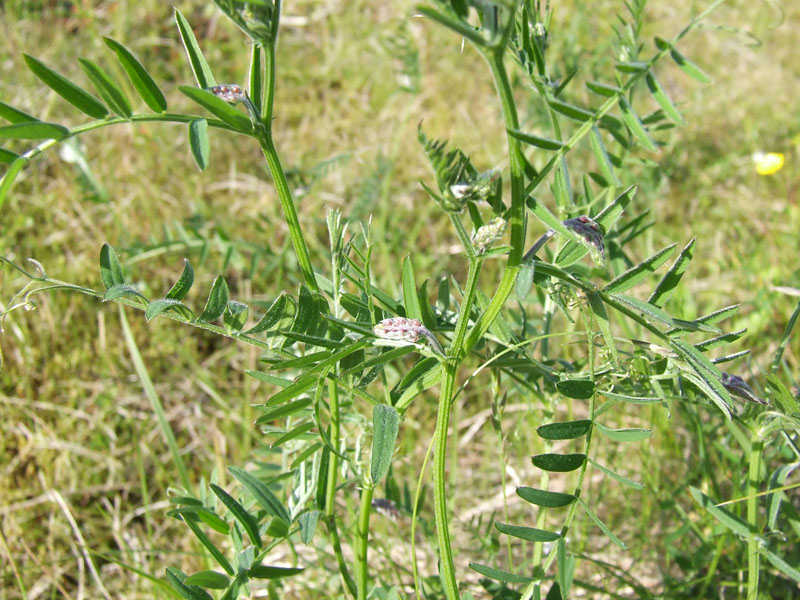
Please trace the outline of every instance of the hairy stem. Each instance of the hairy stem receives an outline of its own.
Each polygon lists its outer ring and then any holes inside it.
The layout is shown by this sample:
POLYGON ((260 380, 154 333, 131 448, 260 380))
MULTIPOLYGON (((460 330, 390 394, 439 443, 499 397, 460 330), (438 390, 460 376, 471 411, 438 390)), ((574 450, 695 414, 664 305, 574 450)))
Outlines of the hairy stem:
POLYGON ((747 549, 748 556, 747 600, 757 600, 759 583, 759 558, 757 533, 758 499, 758 486, 763 443, 757 431, 753 431, 750 442, 749 465, 747 487, 748 492, 747 501, 747 519, 749 526, 749 532, 747 549))
POLYGON ((433 470, 435 519, 440 558, 441 576, 447 598, 451 600, 459 597, 449 533, 449 523, 446 500, 446 466, 447 436, 458 366, 466 355, 464 344, 470 315, 477 291, 477 283, 482 261, 470 255, 468 276, 448 358, 443 366, 444 376, 441 388, 436 423, 434 461, 433 470))
POLYGON ((306 285, 313 291, 318 291, 318 285, 312 267, 308 248, 305 241, 285 174, 271 136, 269 133, 259 137, 259 141, 269 167, 276 189, 298 262, 306 285))
POLYGON ((368 588, 368 575, 367 562, 369 527, 369 522, 371 511, 371 506, 374 490, 374 484, 370 481, 364 484, 362 491, 360 509, 358 523, 356 545, 356 568, 357 596, 358 600, 366 600, 368 588))
MULTIPOLYGON (((335 496, 339 466, 339 456, 331 451, 328 467, 325 495, 325 518, 330 540, 344 584, 354 597, 356 594, 356 586, 346 564, 342 550, 336 522, 335 509, 335 496)), ((334 381, 328 380, 328 390, 331 416, 330 439, 337 453, 340 448, 340 414, 337 385, 334 381)))

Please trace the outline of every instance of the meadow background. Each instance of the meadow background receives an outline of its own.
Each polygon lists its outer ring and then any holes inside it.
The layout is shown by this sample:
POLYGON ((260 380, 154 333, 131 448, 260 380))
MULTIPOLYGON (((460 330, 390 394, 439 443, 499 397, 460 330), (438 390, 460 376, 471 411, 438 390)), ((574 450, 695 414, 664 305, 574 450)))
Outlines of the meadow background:
MULTIPOLYGON (((116 309, 83 296, 60 293, 38 297, 36 311, 12 313, 0 338, 0 522, 2 529, 0 599, 20 597, 12 566, 20 572, 30 598, 101 598, 83 559, 90 551, 112 598, 152 598, 151 583, 114 563, 112 558, 159 576, 166 565, 193 565, 199 551, 180 524, 166 516, 168 487, 179 481, 123 340, 116 309)), ((463 279, 465 263, 444 214, 428 200, 417 181, 430 179, 428 164, 415 136, 422 119, 428 134, 449 139, 485 168, 506 165, 502 123, 492 83, 481 58, 452 34, 419 19, 410 19, 415 2, 321 0, 286 3, 280 39, 275 134, 311 250, 327 256, 326 207, 338 207, 349 220, 371 220, 376 243, 374 274, 383 289, 399 290, 401 260, 410 253, 417 273, 434 281, 450 272, 463 279)), ((749 348, 752 354, 727 367, 758 390, 797 298, 778 287, 800 289, 800 57, 800 3, 738 1, 722 4, 705 26, 682 42, 680 50, 700 64, 714 82, 706 86, 684 76, 674 65, 660 67, 659 78, 684 115, 686 126, 668 132, 669 150, 647 154, 626 173, 626 184, 639 183, 635 215, 650 209, 643 223, 653 223, 639 241, 639 259, 670 242, 699 238, 692 267, 672 302, 677 314, 700 315, 730 304, 742 304, 730 328, 749 330, 734 349, 749 348), (759 150, 785 153, 786 166, 771 176, 757 175, 751 155, 759 150)), ((105 241, 120 249, 141 290, 153 297, 167 290, 187 255, 199 276, 189 300, 200 305, 215 273, 224 272, 235 298, 265 302, 301 281, 259 148, 219 131, 212 132, 212 164, 200 174, 191 158, 184 126, 137 124, 103 129, 80 139, 91 175, 53 150, 28 165, 0 214, 0 254, 19 262, 32 256, 58 279, 99 288, 97 252, 105 241)), ((727 450, 729 432, 718 422, 709 438, 695 435, 702 426, 678 409, 670 414, 632 411, 629 426, 653 426, 654 437, 617 458, 630 476, 646 483, 652 494, 605 486, 588 490, 605 507, 600 516, 631 546, 627 552, 589 544, 584 551, 619 567, 589 573, 600 590, 616 575, 631 579, 617 591, 625 597, 677 596, 689 562, 708 549, 690 535, 675 535, 682 523, 698 521, 697 508, 684 488, 704 469, 717 469, 723 498, 726 478, 740 466, 727 450)), ((101 37, 106 34, 130 46, 177 106, 189 106, 175 87, 193 82, 167 1, 4 1, 0 8, 0 100, 47 120, 71 124, 76 112, 41 84, 24 65, 22 51, 83 82, 76 59, 85 56, 113 66, 101 37)), ((265 447, 248 407, 268 392, 243 372, 257 366, 258 352, 160 318, 148 323, 131 311, 129 321, 196 482, 229 464, 242 465, 265 447)), ((497 551, 497 542, 478 515, 503 508, 502 487, 524 479, 541 412, 528 413, 508 436, 505 458, 499 456, 480 387, 459 401, 453 425, 459 463, 451 463, 455 552, 497 551)), ((567 69, 604 46, 611 65, 611 25, 621 2, 557 2, 549 62, 567 69)), ((249 50, 242 37, 209 2, 174 2, 189 19, 220 81, 244 82, 249 50)), ((434 395, 418 400, 406 423, 400 452, 410 486, 434 427, 434 395)), ((392 553, 407 553, 407 521, 380 523, 371 568, 393 577, 392 553)), ((673 35, 686 23, 693 3, 650 1, 646 27, 673 35)), ((339 585, 333 568, 286 589, 284 598, 315 598, 339 585)), ((721 536, 720 580, 709 575, 708 598, 736 588, 736 578, 723 570, 726 554, 737 552, 736 539, 721 536)), ((0 271, 0 309, 25 282, 5 266, 0 271)), ((800 334, 787 347, 787 382, 798 383, 800 334)), ((429 560, 422 570, 431 575, 436 562, 429 560)), ((542 233, 533 222, 530 240, 542 233)))

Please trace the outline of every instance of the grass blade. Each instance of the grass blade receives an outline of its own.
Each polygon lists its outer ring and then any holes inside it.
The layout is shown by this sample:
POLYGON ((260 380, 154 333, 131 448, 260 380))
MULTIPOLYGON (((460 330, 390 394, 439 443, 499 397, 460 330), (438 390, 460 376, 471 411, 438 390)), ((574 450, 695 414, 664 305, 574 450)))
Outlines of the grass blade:
POLYGON ((191 491, 191 481, 171 427, 165 413, 160 399, 156 392, 138 348, 129 325, 122 305, 119 305, 119 316, 125 340, 134 365, 135 370, 153 410, 160 428, 169 448, 173 463, 179 474, 183 486, 187 491, 191 491))
POLYGON ((104 37, 105 44, 113 50, 135 88, 147 106, 156 113, 166 112, 167 108, 167 103, 163 94, 151 76, 129 49, 112 38, 104 37))
POLYGON ((86 114, 96 119, 102 119, 107 116, 108 110, 100 101, 85 90, 55 71, 47 67, 44 63, 29 55, 24 54, 24 59, 29 69, 44 83, 68 102, 86 114))

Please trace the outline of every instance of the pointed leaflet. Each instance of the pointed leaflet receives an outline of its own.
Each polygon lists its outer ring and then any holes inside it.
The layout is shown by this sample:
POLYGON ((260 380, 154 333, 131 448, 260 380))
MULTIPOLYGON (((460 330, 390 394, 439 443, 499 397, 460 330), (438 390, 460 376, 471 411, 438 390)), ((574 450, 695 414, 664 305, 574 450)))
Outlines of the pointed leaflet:
POLYGON ((287 511, 278 499, 264 483, 251 474, 238 467, 229 467, 228 470, 253 496, 259 505, 266 510, 268 514, 284 520, 287 524, 291 523, 291 519, 287 511))
POLYGON ((299 400, 298 400, 281 405, 276 408, 269 411, 256 420, 256 424, 259 425, 271 422, 275 420, 291 416, 304 411, 310 407, 313 402, 313 398, 304 398, 299 400))
POLYGON ((553 492, 527 487, 518 487, 516 490, 517 495, 525 501, 542 507, 553 508, 566 507, 577 499, 574 495, 557 492, 553 492))
POLYGON ((230 575, 234 575, 235 573, 231 564, 224 555, 204 532, 200 529, 198 525, 192 517, 188 515, 181 514, 182 519, 192 531, 201 543, 209 552, 220 566, 230 575))
POLYGON ((229 294, 227 283, 220 274, 215 280, 203 311, 197 320, 208 322, 216 320, 223 315, 227 306, 229 294))
POLYGON ((163 94, 155 82, 147 71, 131 52, 130 50, 123 45, 112 38, 104 37, 105 44, 114 51, 132 83, 143 100, 151 110, 158 113, 167 111, 167 103, 163 94))
POLYGON ((590 144, 600 170, 603 175, 610 184, 616 186, 622 186, 621 182, 617 176, 601 137, 599 130, 594 124, 590 136, 590 144))
POLYGON ((646 82, 650 91, 666 115, 676 123, 682 123, 683 121, 680 114, 652 72, 648 72, 646 76, 646 82))
POLYGON ((666 304, 677 286, 692 260, 695 243, 694 237, 683 249, 669 270, 660 281, 648 300, 649 303, 661 308, 666 304))
POLYGON ((595 385, 593 381, 586 379, 568 379, 559 381, 555 384, 558 392, 570 398, 577 399, 589 399, 594 395, 595 389, 595 385))
POLYGON ((683 357, 688 368, 683 368, 687 377, 700 388, 719 409, 730 419, 732 415, 732 400, 727 390, 721 381, 721 371, 699 351, 691 345, 676 339, 671 341, 671 346, 683 357))
POLYGON ((190 318, 192 313, 190 309, 177 300, 164 298, 166 299, 155 300, 149 303, 145 312, 146 321, 149 321, 163 313, 170 310, 173 310, 182 314, 188 318, 190 318))
POLYGON ((183 300, 190 290, 194 281, 194 272, 193 268, 188 260, 184 258, 184 268, 181 275, 166 295, 166 298, 180 301, 183 300))
POLYGON ((638 482, 629 479, 603 466, 589 458, 587 458, 588 462, 594 467, 627 487, 637 490, 642 490, 645 486, 638 482))
POLYGON ((0 102, 0 116, 13 124, 35 121, 39 121, 37 118, 24 112, 1 101, 0 102))
POLYGON ((416 288, 413 266, 410 256, 406 256, 403 262, 402 271, 402 281, 404 304, 406 311, 406 316, 411 319, 422 320, 421 308, 416 288))
POLYGON ((619 275, 606 285, 602 292, 609 293, 619 293, 627 290, 633 287, 638 283, 646 278, 665 262, 672 254, 677 244, 672 244, 619 275))
POLYGON ((216 571, 207 570, 195 573, 185 579, 185 584, 190 585, 196 585, 204 588, 215 589, 224 589, 228 587, 230 583, 230 579, 225 575, 216 571))
POLYGON ((292 319, 295 313, 295 309, 294 300, 283 292, 272 304, 267 311, 256 324, 244 333, 251 334, 258 333, 269 330, 278 325, 284 318, 288 319, 292 319))
POLYGON ((533 578, 512 573, 503 570, 472 562, 470 562, 469 567, 480 574, 495 580, 506 583, 527 583, 533 581, 533 578))
POLYGON ((233 300, 229 300, 227 304, 223 319, 224 324, 233 331, 240 331, 245 325, 249 308, 247 305, 241 302, 233 300))
POLYGON ((568 472, 573 471, 581 467, 584 463, 586 459, 586 454, 564 454, 549 453, 531 456, 533 465, 540 469, 552 472, 568 472))
POLYGON ((192 155, 199 170, 203 171, 208 165, 210 150, 210 146, 208 136, 208 122, 204 119, 195 119, 190 122, 188 128, 189 142, 192 155))
POLYGON ((249 91, 253 104, 259 112, 263 112, 264 94, 264 88, 262 60, 262 50, 260 46, 254 44, 252 48, 250 69, 249 76, 249 91))
POLYGON ((544 439, 553 440, 562 440, 573 439, 584 436, 591 428, 592 424, 592 420, 578 420, 574 421, 551 423, 537 427, 537 434, 544 439))
POLYGON ((590 81, 585 84, 588 89, 593 92, 604 97, 611 97, 617 94, 622 94, 623 90, 618 87, 594 81, 590 81))
POLYGON ((209 66, 203 55, 195 36, 190 25, 181 12, 176 7, 175 12, 175 18, 183 44, 186 50, 192 70, 200 88, 207 88, 216 85, 216 82, 209 66))
POLYGON ((373 425, 374 429, 372 449, 370 475, 373 485, 378 484, 388 471, 390 467, 396 439, 398 433, 400 416, 394 407, 383 404, 379 404, 373 407, 373 425))
POLYGON ((111 301, 122 297, 129 296, 137 297, 144 301, 147 305, 147 298, 135 288, 132 285, 124 284, 116 284, 107 289, 102 298, 103 302, 111 301))
POLYGON ((656 36, 655 41, 656 45, 661 51, 669 49, 672 58, 685 73, 702 83, 710 83, 710 78, 695 64, 684 56, 673 47, 671 43, 656 36))
POLYGON ((715 502, 709 497, 693 486, 689 486, 689 492, 698 504, 699 504, 729 530, 743 538, 748 538, 750 534, 750 528, 749 524, 725 508, 717 506, 715 502))
POLYGON ((623 120, 631 132, 645 148, 652 151, 656 150, 655 144, 649 133, 637 115, 633 110, 626 98, 623 95, 619 100, 619 106, 623 116, 623 120))
POLYGON ((100 273, 103 284, 108 289, 116 285, 124 283, 124 279, 119 261, 116 252, 113 247, 106 243, 102 246, 100 254, 100 273))
POLYGON ((80 58, 78 60, 84 72, 92 83, 96 91, 111 109, 120 116, 126 118, 130 118, 132 114, 132 109, 129 101, 122 90, 117 84, 100 66, 88 59, 80 58))
POLYGON ((248 116, 243 113, 234 106, 209 91, 189 86, 178 86, 180 91, 215 116, 237 131, 247 133, 252 129, 252 124, 248 116))
POLYGON ((599 423, 595 423, 595 428, 608 438, 620 442, 627 442, 640 441, 649 438, 652 434, 652 430, 636 428, 620 429, 611 429, 599 423))
POLYGON ((8 194, 12 188, 15 180, 19 173, 27 163, 28 159, 21 157, 12 162, 9 166, 6 172, 0 181, 0 207, 1 209, 8 194))
POLYGON ((212 596, 202 588, 196 585, 188 585, 185 583, 186 577, 182 572, 169 566, 166 570, 166 579, 175 590, 186 600, 213 600, 212 596))
POLYGON ((578 502, 589 517, 603 532, 613 543, 623 550, 627 550, 626 544, 609 529, 582 499, 578 498, 578 502))
POLYGON ((4 126, 0 127, 0 139, 30 139, 28 140, 50 139, 61 140, 69 135, 69 130, 61 125, 37 121, 31 121, 4 126))
POLYGON ((560 534, 530 527, 517 526, 495 522, 495 526, 498 531, 507 535, 534 542, 551 542, 560 538, 560 534))
POLYGON ((11 164, 18 159, 20 155, 12 151, 0 147, 0 163, 11 164))
POLYGON ((593 118, 593 113, 589 110, 566 103, 556 100, 550 100, 549 103, 554 110, 572 119, 583 122, 593 118))
POLYGON ((71 104, 86 114, 96 119, 106 118, 108 112, 107 108, 96 98, 83 89, 30 55, 24 54, 24 60, 31 71, 43 82, 54 91, 71 104))
POLYGON ((247 575, 252 578, 259 579, 276 579, 295 575, 300 573, 305 569, 302 567, 284 567, 261 565, 257 565, 252 567, 247 571, 247 575))
POLYGON ((565 144, 559 141, 529 134, 517 129, 507 129, 508 133, 513 137, 521 141, 542 149, 556 151, 563 147, 565 144))

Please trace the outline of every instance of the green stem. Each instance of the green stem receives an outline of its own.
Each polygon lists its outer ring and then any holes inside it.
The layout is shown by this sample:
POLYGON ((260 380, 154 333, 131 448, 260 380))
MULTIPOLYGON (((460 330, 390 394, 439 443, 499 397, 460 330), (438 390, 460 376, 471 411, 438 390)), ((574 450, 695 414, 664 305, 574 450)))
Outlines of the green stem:
POLYGON ((311 264, 308 248, 304 239, 288 183, 270 133, 266 133, 258 138, 275 185, 279 200, 282 208, 296 256, 306 284, 311 291, 318 291, 318 285, 311 264))
MULTIPOLYGON (((349 572, 342 550, 336 522, 335 509, 335 496, 339 466, 339 456, 331 451, 328 467, 325 496, 325 519, 332 547, 337 560, 337 564, 344 583, 352 595, 356 596, 356 586, 349 572)), ((328 387, 331 417, 330 439, 337 453, 340 448, 340 412, 338 398, 338 390, 335 382, 329 379, 328 387)))
POLYGON ((445 595, 448 600, 457 600, 459 596, 451 545, 450 540, 446 499, 446 448, 447 434, 451 409, 451 402, 457 369, 454 362, 448 361, 444 366, 444 379, 441 388, 435 432, 435 445, 433 471, 435 522, 439 551, 440 573, 445 595))
MULTIPOLYGON (((487 308, 469 332, 463 349, 466 354, 484 335, 499 313, 513 289, 523 256, 525 237, 525 203, 524 166, 520 144, 516 138, 507 134, 511 190, 511 206, 509 218, 511 229, 510 241, 512 247, 500 282, 487 308)), ((506 130, 519 129, 519 122, 510 82, 503 61, 503 49, 485 55, 492 72, 502 108, 506 130)))
POLYGON ((427 448, 418 478, 414 498, 412 512, 411 536, 412 569, 415 591, 417 600, 422 600, 420 579, 417 561, 416 546, 416 529, 418 521, 417 517, 423 486, 424 477, 431 454, 432 449, 436 438, 432 438, 427 448))
POLYGON ((366 600, 367 596, 368 578, 367 562, 369 527, 369 522, 371 511, 371 506, 374 490, 373 482, 365 482, 362 491, 357 533, 356 554, 356 566, 357 596, 358 600, 366 600))
POLYGON ((747 487, 748 491, 747 504, 747 518, 750 532, 748 538, 748 575, 747 600, 757 600, 759 583, 759 559, 757 531, 758 499, 758 488, 761 458, 763 447, 763 443, 757 431, 752 431, 750 445, 748 478, 747 487))
POLYGON ((469 269, 463 297, 448 358, 443 364, 444 376, 440 392, 435 433, 435 445, 433 470, 435 521, 440 557, 441 578, 447 599, 452 600, 459 597, 450 540, 446 498, 446 468, 447 436, 458 366, 465 356, 464 345, 470 315, 477 291, 477 282, 482 262, 472 255, 469 260, 469 269))

